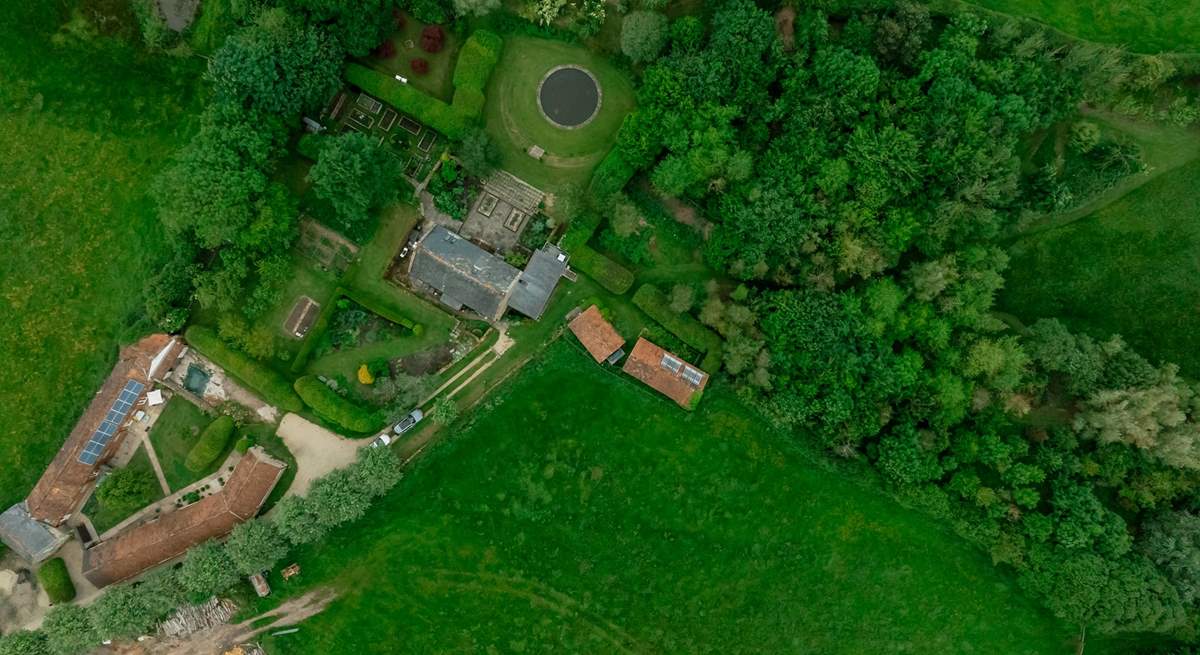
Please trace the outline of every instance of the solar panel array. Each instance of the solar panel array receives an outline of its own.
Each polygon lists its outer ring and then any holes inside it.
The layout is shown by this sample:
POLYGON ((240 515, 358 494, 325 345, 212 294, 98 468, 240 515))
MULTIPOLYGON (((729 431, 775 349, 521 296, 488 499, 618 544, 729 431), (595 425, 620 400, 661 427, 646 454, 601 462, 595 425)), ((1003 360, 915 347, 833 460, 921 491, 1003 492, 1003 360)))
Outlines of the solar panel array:
POLYGON ((125 386, 101 423, 79 456, 79 462, 86 465, 92 465, 96 463, 111 439, 117 432, 128 415, 144 386, 141 382, 134 380, 128 380, 125 386))
POLYGON ((669 370, 673 373, 678 373, 682 365, 682 361, 668 353, 665 353, 662 357, 660 364, 663 368, 669 370))
POLYGON ((703 373, 689 366, 684 367, 682 377, 693 386, 699 386, 699 385, 703 379, 703 373))

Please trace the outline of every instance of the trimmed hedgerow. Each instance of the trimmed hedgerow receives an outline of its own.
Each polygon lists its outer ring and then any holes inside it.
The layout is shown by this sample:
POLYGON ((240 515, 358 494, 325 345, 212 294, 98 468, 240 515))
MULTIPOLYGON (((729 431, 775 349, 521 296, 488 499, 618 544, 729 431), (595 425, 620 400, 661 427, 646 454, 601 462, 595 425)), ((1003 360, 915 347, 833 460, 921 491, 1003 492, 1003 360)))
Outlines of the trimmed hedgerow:
POLYGON ((305 376, 296 380, 294 387, 299 396, 320 416, 339 425, 352 432, 366 433, 375 431, 382 427, 383 421, 378 412, 358 405, 342 397, 314 376, 305 376))
POLYGON ((572 266, 585 273, 610 292, 620 295, 628 291, 634 283, 634 276, 632 272, 605 256, 584 245, 570 252, 572 266))
POLYGON ((589 186, 589 190, 593 198, 601 199, 606 198, 624 188, 632 178, 635 173, 635 169, 627 163, 617 147, 613 147, 594 171, 589 186))
POLYGON ((453 84, 456 90, 455 102, 459 101, 456 95, 464 89, 478 90, 481 95, 499 59, 503 46, 503 39, 497 34, 484 30, 477 30, 466 41, 460 50, 453 76, 453 84))
POLYGON ((194 473, 200 473, 206 470, 225 450, 229 443, 234 431, 235 425, 231 416, 222 415, 210 423, 202 433, 199 439, 189 452, 184 464, 187 469, 194 473))
POLYGON ((46 591, 51 603, 56 604, 69 602, 76 597, 76 590, 63 558, 54 558, 45 562, 38 570, 37 575, 40 583, 46 591))
POLYGON ((185 333, 185 340, 194 348, 220 366, 237 381, 256 393, 269 403, 285 411, 298 412, 303 410, 304 404, 286 379, 247 355, 231 348, 219 339, 213 330, 202 326, 190 326, 185 333))
MULTIPOLYGON (((685 343, 690 346, 709 355, 714 352, 720 353, 722 341, 720 336, 689 314, 671 311, 669 298, 659 289, 652 284, 642 284, 633 296, 633 302, 649 316, 685 343)), ((710 359, 706 355, 706 362, 710 359)))

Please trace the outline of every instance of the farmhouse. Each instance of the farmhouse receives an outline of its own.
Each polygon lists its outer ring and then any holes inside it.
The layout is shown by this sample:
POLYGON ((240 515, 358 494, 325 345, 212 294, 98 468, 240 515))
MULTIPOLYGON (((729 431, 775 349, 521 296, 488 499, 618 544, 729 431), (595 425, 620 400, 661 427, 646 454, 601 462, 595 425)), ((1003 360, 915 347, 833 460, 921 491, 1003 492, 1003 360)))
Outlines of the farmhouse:
POLYGON ((623 356, 624 339, 602 315, 598 307, 594 304, 571 320, 568 326, 597 363, 607 362, 614 363, 623 356))
POLYGON ((671 399, 684 408, 691 409, 706 385, 709 375, 690 365, 677 356, 643 338, 639 338, 624 365, 623 370, 671 399))
POLYGON ((408 276, 415 285, 427 288, 447 306, 456 311, 466 308, 479 314, 489 321, 499 320, 509 307, 534 319, 540 318, 550 297, 567 267, 567 254, 549 243, 536 252, 523 272, 445 227, 438 224, 417 243, 408 276))
POLYGON ((259 447, 253 447, 241 458, 221 490, 181 509, 158 515, 148 522, 127 530, 113 538, 84 552, 83 575, 98 588, 133 577, 155 566, 181 556, 190 548, 210 539, 223 537, 239 524, 254 517, 267 499, 282 475, 286 464, 271 457, 259 447))

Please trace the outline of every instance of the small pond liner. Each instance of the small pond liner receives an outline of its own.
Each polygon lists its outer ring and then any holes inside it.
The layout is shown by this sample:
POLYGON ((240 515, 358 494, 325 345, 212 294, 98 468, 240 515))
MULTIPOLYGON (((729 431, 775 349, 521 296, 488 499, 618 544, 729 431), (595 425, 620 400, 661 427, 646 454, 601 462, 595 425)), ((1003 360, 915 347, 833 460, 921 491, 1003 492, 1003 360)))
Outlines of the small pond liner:
POLYGON ((598 82, 592 73, 580 67, 567 65, 557 67, 548 72, 539 85, 538 90, 538 105, 544 117, 557 126, 569 129, 581 127, 590 122, 598 113, 601 102, 601 93, 598 82))
POLYGON ((183 385, 185 389, 198 396, 202 396, 207 386, 211 376, 201 367, 194 363, 189 365, 183 385))

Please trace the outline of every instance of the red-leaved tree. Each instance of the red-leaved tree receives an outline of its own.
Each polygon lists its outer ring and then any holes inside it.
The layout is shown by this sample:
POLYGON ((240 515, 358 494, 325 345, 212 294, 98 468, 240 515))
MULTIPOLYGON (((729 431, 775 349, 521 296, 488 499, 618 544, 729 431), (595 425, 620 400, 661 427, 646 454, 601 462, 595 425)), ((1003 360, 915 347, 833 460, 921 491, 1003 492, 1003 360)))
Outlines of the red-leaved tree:
POLYGON ((439 26, 435 25, 430 25, 423 29, 421 35, 420 47, 427 53, 436 53, 441 51, 444 46, 445 37, 443 29, 439 26))
POLYGON ((397 51, 393 42, 391 39, 387 39, 374 49, 372 53, 376 58, 387 59, 395 56, 397 51))
POLYGON ((427 73, 429 69, 429 65, 428 61, 422 58, 415 58, 410 61, 410 65, 413 73, 417 75, 423 75, 427 73))

